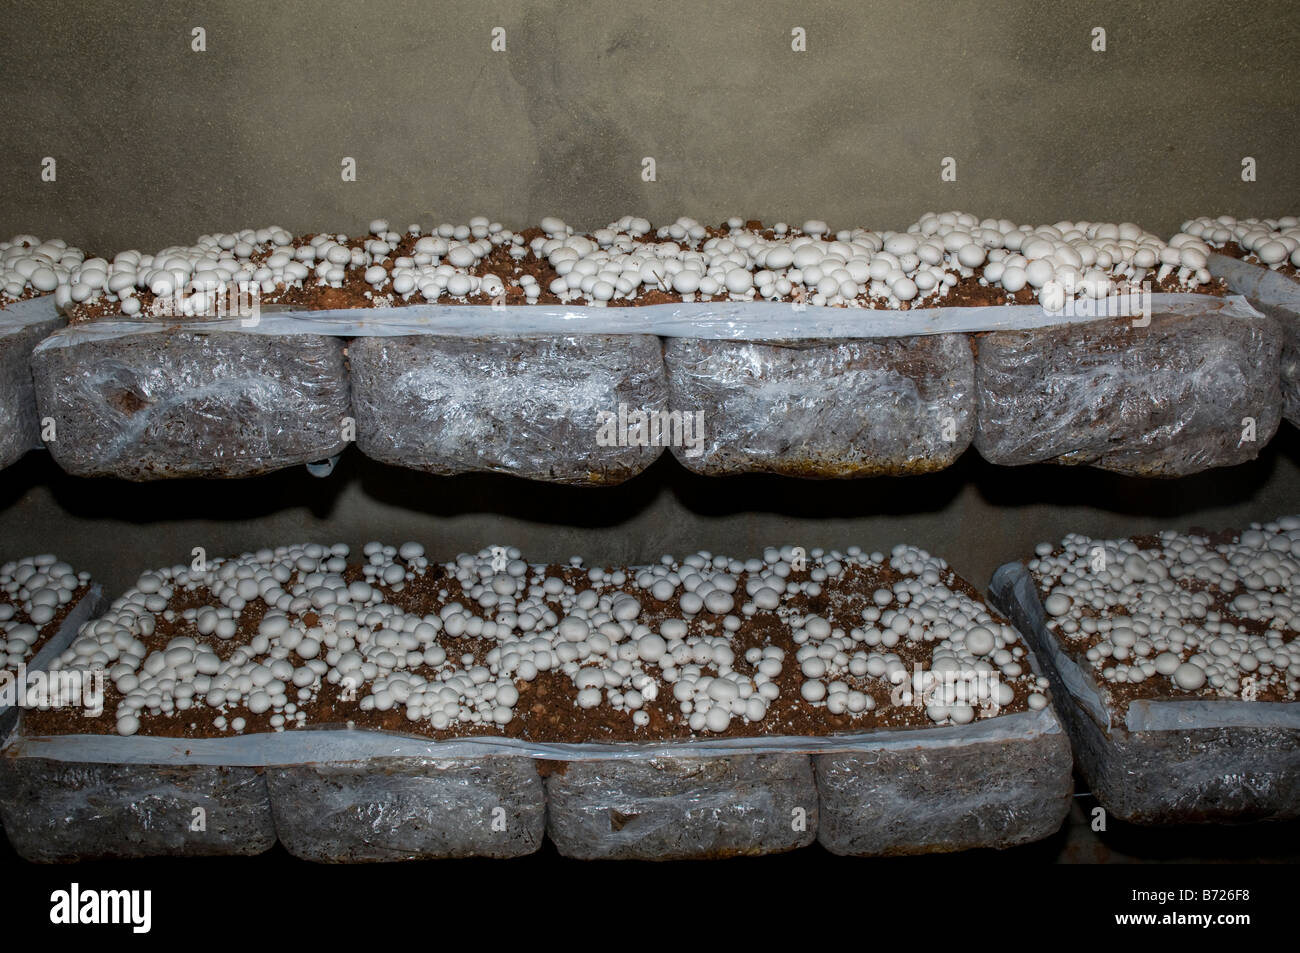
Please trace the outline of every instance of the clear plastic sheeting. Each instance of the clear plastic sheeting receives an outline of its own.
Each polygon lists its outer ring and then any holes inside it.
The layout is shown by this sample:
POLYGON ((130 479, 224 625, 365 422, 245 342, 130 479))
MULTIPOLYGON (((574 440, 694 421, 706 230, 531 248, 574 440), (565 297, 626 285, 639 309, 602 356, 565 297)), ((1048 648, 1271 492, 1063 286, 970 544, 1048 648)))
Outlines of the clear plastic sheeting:
POLYGON ((1245 296, 1255 308, 1277 321, 1282 330, 1280 373, 1284 417, 1300 427, 1300 282, 1264 267, 1220 254, 1211 254, 1208 265, 1211 274, 1225 280, 1232 291, 1245 296))
POLYGON ((349 382, 341 339, 316 335, 275 336, 215 330, 129 333, 121 336, 89 335, 72 326, 44 340, 31 357, 40 414, 54 419, 57 436, 48 446, 60 467, 77 476, 114 476, 138 481, 184 477, 244 477, 331 457, 345 448, 345 421, 350 411, 349 382))
POLYGON ((365 763, 380 759, 474 759, 513 755, 548 761, 613 761, 678 757, 701 758, 777 753, 824 754, 895 748, 934 747, 997 740, 1015 740, 1061 730, 1050 709, 979 719, 968 725, 850 732, 820 736, 705 737, 688 741, 585 743, 547 742, 488 736, 443 740, 376 730, 322 727, 214 738, 180 738, 86 734, 35 736, 19 731, 0 751, 0 757, 143 765, 275 767, 290 765, 365 763))
POLYGON ((951 465, 969 446, 974 430, 974 367, 970 342, 966 335, 951 334, 895 338, 823 341, 753 342, 671 339, 665 343, 670 411, 698 424, 697 431, 671 443, 672 452, 685 467, 708 476, 754 471, 801 477, 849 477, 930 472, 951 465))
POLYGON ((1134 476, 1175 477, 1252 460, 1275 433, 1282 412, 1279 382, 1280 330, 1276 322, 1254 311, 1244 299, 1182 296, 1183 300, 1154 307, 1149 326, 1134 327, 1134 318, 1124 317, 1024 331, 1001 331, 975 335, 977 426, 973 444, 985 459, 1000 466, 1038 463, 1085 464, 1134 476))
MULTIPOLYGON (((660 337, 743 341, 868 339, 968 333, 998 330, 1028 330, 1065 324, 1089 324, 1100 318, 1082 308, 1051 313, 1038 304, 915 308, 907 311, 805 305, 791 302, 717 300, 711 301, 623 307, 576 305, 518 305, 506 306, 419 304, 368 309, 294 310, 278 305, 263 305, 259 322, 236 318, 189 320, 155 326, 157 330, 209 328, 255 334, 318 334, 358 337, 429 335, 470 338, 527 335, 652 335, 660 337)), ((118 336, 141 322, 109 319, 77 325, 68 342, 118 336)), ((1217 299, 1194 293, 1158 293, 1148 297, 1154 311, 1217 299)), ((1105 298, 1096 307, 1109 307, 1105 298)))
POLYGON ((374 460, 440 474, 491 470, 531 479, 573 484, 617 484, 641 472, 663 452, 649 428, 633 428, 634 414, 660 415, 666 395, 660 340, 655 336, 591 334, 468 338, 425 335, 356 338, 349 348, 358 448, 374 460))
POLYGON ((65 322, 56 309, 52 295, 13 303, 0 311, 0 469, 13 464, 29 450, 42 446, 39 422, 30 366, 31 351, 40 341, 65 322))
POLYGON ((667 757, 629 760, 579 761, 556 765, 546 778, 548 808, 547 831, 561 855, 582 859, 629 859, 652 860, 702 859, 783 852, 812 843, 817 829, 817 794, 808 755, 776 753, 722 757, 667 757))
POLYGON ((535 761, 525 756, 489 756, 480 758, 380 758, 357 764, 312 764, 267 768, 267 778, 277 835, 290 854, 309 861, 335 863, 378 862, 475 856, 506 858, 532 853, 540 847, 545 829, 546 801, 535 761))
POLYGON ((1131 705, 1122 720, 1109 693, 1087 666, 1080 665, 1063 649, 1046 625, 1046 617, 1035 582, 1023 564, 1011 563, 997 569, 990 586, 990 600, 1014 622, 1044 662, 1065 725, 1071 737, 1078 766, 1098 800, 1110 812, 1123 820, 1145 824, 1210 823, 1300 818, 1300 705, 1216 700, 1144 700, 1131 705))

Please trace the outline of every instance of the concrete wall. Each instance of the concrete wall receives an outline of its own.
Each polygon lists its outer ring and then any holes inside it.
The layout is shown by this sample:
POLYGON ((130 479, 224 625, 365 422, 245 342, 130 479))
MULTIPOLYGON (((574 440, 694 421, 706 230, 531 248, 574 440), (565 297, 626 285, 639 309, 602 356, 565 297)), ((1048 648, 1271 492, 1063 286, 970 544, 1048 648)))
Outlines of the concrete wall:
POLYGON ((5 148, 0 156, 0 235, 20 230, 68 238, 102 254, 137 245, 149 251, 211 231, 276 223, 290 229, 356 232, 375 216, 426 224, 484 214, 516 226, 552 213, 591 228, 632 212, 662 221, 684 214, 714 222, 733 214, 797 221, 820 216, 836 226, 902 227, 926 210, 955 208, 1037 224, 1070 218, 1136 221, 1164 233, 1194 214, 1279 215, 1300 207, 1294 3, 1281 0, 1230 6, 1208 0, 1049 3, 1021 0, 956 4, 934 0, 775 2, 663 0, 511 0, 507 2, 53 2, 6 2, 0 40, 5 148), (58 159, 56 183, 38 179, 43 156, 58 159), (342 156, 358 160, 357 182, 340 181, 342 156), (1241 158, 1258 161, 1258 182, 1240 181, 1241 158), (940 183, 940 161, 957 159, 957 182, 940 183), (808 52, 791 52, 792 28, 806 29, 808 52), (506 28, 506 52, 490 50, 492 27, 506 28), (1090 50, 1094 26, 1107 30, 1107 52, 1090 50), (192 52, 190 30, 206 29, 207 52, 192 52), (657 182, 642 182, 640 162, 657 159, 657 182))
POLYGON ((909 541, 946 557, 956 570, 983 588, 998 564, 1031 556, 1033 545, 1076 531, 1095 536, 1123 536, 1169 529, 1230 527, 1300 511, 1300 432, 1286 424, 1256 462, 1173 481, 1124 478, 1084 468, 1041 466, 1008 468, 986 465, 972 449, 950 470, 919 477, 823 482, 752 476, 724 478, 696 477, 666 457, 634 480, 615 488, 570 488, 483 475, 440 478, 374 463, 350 447, 329 479, 315 479, 300 468, 250 480, 140 484, 76 479, 62 474, 43 451, 0 473, 0 560, 51 550, 89 569, 115 593, 131 584, 143 568, 187 562, 195 545, 215 557, 295 541, 346 542, 357 551, 366 540, 419 540, 440 560, 495 544, 519 545, 530 560, 560 561, 579 554, 595 565, 647 562, 669 552, 680 556, 702 549, 748 558, 771 544, 881 549, 909 541))
MULTIPOLYGON (((591 227, 628 213, 719 220, 731 214, 900 228, 928 209, 956 208, 1029 222, 1128 218, 1165 233, 1193 214, 1277 215, 1300 210, 1294 5, 1287 3, 972 3, 561 2, 457 3, 6 3, 1 38, 0 234, 59 235, 100 253, 186 241, 205 231, 275 223, 294 230, 360 230, 373 217, 426 224, 484 214, 518 226, 552 213, 591 227), (57 182, 39 181, 41 157, 57 158, 57 182), (957 159, 957 182, 939 182, 941 157, 957 159), (1090 50, 1092 26, 1107 28, 1108 52, 1090 50), (1257 158, 1258 182, 1239 180, 1244 155, 1257 158), (358 181, 341 182, 341 157, 357 158, 358 181), (491 27, 506 27, 507 52, 490 51, 491 27), (207 29, 207 53, 190 51, 193 26, 207 29), (808 52, 789 50, 794 26, 807 29, 808 52), (641 181, 642 157, 657 158, 657 182, 641 181)), ((140 485, 70 479, 39 452, 0 474, 0 558, 53 549, 120 590, 145 566, 185 561, 194 545, 216 555, 293 540, 423 539, 439 557, 497 542, 522 544, 531 558, 637 561, 704 548, 747 556, 770 542, 886 548, 902 539, 930 547, 981 586, 996 565, 1071 530, 1116 536, 1168 527, 1221 527, 1300 510, 1300 438, 1287 425, 1257 463, 1174 482, 1128 480, 1078 468, 989 468, 972 451, 952 470, 926 477, 825 484, 763 478, 703 480, 667 460, 620 489, 574 490, 498 478, 433 478, 372 463, 350 450, 332 478, 317 481, 299 470, 243 482, 140 485)))

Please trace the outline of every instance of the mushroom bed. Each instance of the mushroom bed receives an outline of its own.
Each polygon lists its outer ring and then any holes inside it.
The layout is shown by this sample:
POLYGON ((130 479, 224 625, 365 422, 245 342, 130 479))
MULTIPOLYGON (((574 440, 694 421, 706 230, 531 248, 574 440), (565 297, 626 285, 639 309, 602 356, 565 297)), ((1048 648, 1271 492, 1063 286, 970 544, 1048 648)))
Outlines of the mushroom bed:
POLYGON ((1065 816, 1071 789, 1070 753, 1024 641, 939 559, 906 545, 886 554, 771 548, 760 559, 738 560, 706 553, 623 570, 526 563, 517 550, 499 547, 433 564, 415 542, 396 547, 375 544, 350 562, 346 546, 295 545, 212 562, 202 573, 182 566, 148 572, 52 664, 59 672, 107 668, 103 716, 56 708, 28 711, 0 759, 0 809, 18 853, 32 859, 258 852, 276 835, 295 856, 330 863, 466 855, 509 857, 536 850, 545 831, 568 856, 659 859, 765 853, 796 848, 818 838, 838 853, 884 854, 1010 845, 1048 835, 1065 816), (923 801, 929 822, 916 823, 914 807, 923 801))
POLYGON ((2 288, 25 296, 46 287, 74 326, 41 346, 33 361, 39 411, 58 425, 55 459, 72 473, 146 479, 175 476, 241 476, 331 457, 354 436, 363 452, 385 462, 441 474, 486 470, 572 484, 613 484, 640 473, 666 446, 688 467, 701 473, 764 472, 825 478, 926 472, 949 466, 971 443, 997 463, 1085 463, 1126 473, 1172 476, 1251 459, 1276 430, 1279 330, 1238 303, 1222 301, 1226 285, 1209 271, 1210 240, 1183 233, 1167 243, 1131 223, 1064 222, 1035 227, 950 211, 926 214, 902 232, 730 220, 712 227, 686 217, 658 228, 632 215, 585 234, 554 217, 519 232, 487 219, 398 230, 377 219, 363 238, 337 234, 294 235, 275 227, 201 236, 194 245, 89 259, 76 249, 19 235, 0 254, 2 288), (468 316, 452 335, 421 329, 432 305, 446 312, 503 308, 520 330, 486 334, 468 316), (1184 299, 1143 326, 1109 315, 1116 302, 1151 291, 1184 299), (209 321, 228 301, 274 309, 276 334, 209 321), (975 334, 930 334, 939 311, 974 308, 988 316, 975 334), (828 316, 857 315, 888 324, 866 337, 816 333, 828 316), (790 304, 790 318, 774 327, 753 309, 790 304), (1072 310, 1100 317, 1078 324, 1049 317, 1072 310), (989 329, 1037 315, 1029 330, 989 329), (530 327, 530 311, 546 317, 546 331, 530 327), (638 327, 638 306, 657 313, 638 327))
POLYGON ((1019 625, 1045 664, 1082 773, 1102 805, 1122 819, 1138 823, 1179 823, 1287 819, 1300 816, 1300 627, 1293 595, 1300 580, 1300 517, 1287 517, 1237 533, 1169 533, 1126 540, 1096 540, 1073 534, 1056 547, 1043 543, 1028 568, 1012 563, 999 569, 991 587, 993 599, 1019 625))

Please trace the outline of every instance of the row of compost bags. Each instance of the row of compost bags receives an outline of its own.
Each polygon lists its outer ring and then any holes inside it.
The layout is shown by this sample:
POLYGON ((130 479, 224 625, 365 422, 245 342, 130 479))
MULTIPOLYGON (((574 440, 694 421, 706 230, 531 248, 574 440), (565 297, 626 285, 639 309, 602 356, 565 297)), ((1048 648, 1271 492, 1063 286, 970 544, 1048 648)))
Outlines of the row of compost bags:
MULTIPOLYGON (((100 321, 57 329, 30 353, 36 412, 52 429, 46 447, 71 474, 132 479, 246 476, 331 458, 352 441, 376 460, 435 473, 495 472, 576 485, 616 484, 641 472, 666 450, 698 474, 761 472, 820 478, 928 472, 951 465, 971 444, 993 464, 1086 464, 1126 474, 1173 477, 1253 459, 1279 426, 1288 331, 1242 298, 1158 293, 1143 316, 1048 313, 1040 305, 876 311, 728 302, 612 308, 426 306, 346 311, 277 311, 255 320, 100 321)), ((28 380, 21 359, 32 342, 15 340, 6 354, 4 395, 28 380)), ((20 395, 3 408, 26 429, 36 418, 20 395)))
POLYGON ((440 742, 368 730, 319 729, 218 739, 186 739, 77 735, 29 738, 20 726, 0 753, 0 817, 14 849, 29 861, 58 862, 100 857, 257 854, 279 841, 296 857, 321 862, 355 862, 473 856, 510 857, 534 852, 547 834, 562 854, 576 858, 681 859, 774 853, 819 841, 832 852, 856 855, 891 855, 1019 845, 1051 835, 1064 820, 1072 793, 1071 749, 1051 706, 1039 710, 1000 715, 961 726, 890 730, 817 738, 782 737, 689 742, 602 744, 540 744, 504 738, 440 742))

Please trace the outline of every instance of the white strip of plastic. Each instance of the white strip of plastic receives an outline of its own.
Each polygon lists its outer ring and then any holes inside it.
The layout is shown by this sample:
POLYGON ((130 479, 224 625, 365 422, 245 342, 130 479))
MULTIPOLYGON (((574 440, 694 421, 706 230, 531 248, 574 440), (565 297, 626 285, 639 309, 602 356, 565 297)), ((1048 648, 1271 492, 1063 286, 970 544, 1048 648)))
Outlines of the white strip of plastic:
MULTIPOLYGON (((1251 702, 1236 700, 1191 699, 1187 700, 1138 700, 1130 703, 1123 725, 1130 732, 1157 731, 1181 731, 1228 728, 1278 729, 1300 731, 1300 703, 1251 702)), ((999 602, 1005 604, 1008 598, 1014 601, 1018 616, 1033 626, 1037 643, 1046 648, 1046 654, 1073 698, 1101 725, 1109 732, 1114 722, 1112 710, 1100 692, 1091 672, 1080 666, 1061 649, 1056 638, 1046 627, 1044 610, 1033 578, 1021 563, 1003 565, 996 572, 990 588, 999 602)))
POLYGON ((717 757, 769 753, 835 754, 897 749, 919 749, 961 746, 980 742, 1025 741, 1062 731, 1051 707, 983 719, 964 726, 884 730, 819 737, 760 737, 650 743, 565 744, 532 742, 509 738, 473 738, 444 741, 372 730, 302 729, 215 739, 182 739, 141 736, 126 737, 98 735, 22 736, 21 728, 4 748, 4 757, 41 758, 66 762, 160 765, 205 765, 259 767, 302 764, 363 762, 378 758, 458 759, 509 756, 562 761, 622 760, 673 757, 717 757))
POLYGON ((1281 307, 1300 315, 1300 283, 1270 269, 1234 258, 1215 253, 1209 257, 1208 268, 1213 276, 1224 279, 1231 290, 1266 305, 1281 307))
POLYGON ((1126 728, 1130 731, 1184 731, 1205 728, 1277 728, 1300 731, 1300 703, 1251 702, 1225 699, 1219 700, 1148 701, 1138 700, 1131 702, 1126 718, 1126 728))
POLYGON ((12 303, 0 310, 0 337, 25 329, 35 324, 62 319, 55 303, 53 294, 12 303))
MULTIPOLYGON (((721 302, 651 305, 641 307, 420 305, 367 309, 287 311, 264 307, 258 319, 233 317, 189 320, 97 320, 63 328, 43 341, 36 350, 164 331, 227 332, 274 335, 311 334, 351 337, 428 335, 470 337, 540 334, 578 335, 599 334, 628 335, 636 334, 716 340, 783 340, 888 338, 1007 330, 1029 330, 1066 324, 1085 324, 1116 317, 1110 313, 1050 313, 1040 305, 941 307, 903 311, 808 306, 800 308, 786 302, 721 302)), ((1199 315, 1216 314, 1235 319, 1260 319, 1260 315, 1241 294, 1220 298, 1205 294, 1150 294, 1150 311, 1160 314, 1199 315)), ((1097 306, 1108 308, 1105 298, 1097 306)))
POLYGON ((989 589, 995 603, 1023 630, 1028 627, 1032 632, 1032 637, 1075 701, 1082 706, 1095 721, 1107 731, 1111 728, 1110 712, 1090 674, 1078 667, 1061 649, 1046 627, 1044 610, 1033 579, 1021 563, 1010 563, 999 567, 992 578, 989 589))

